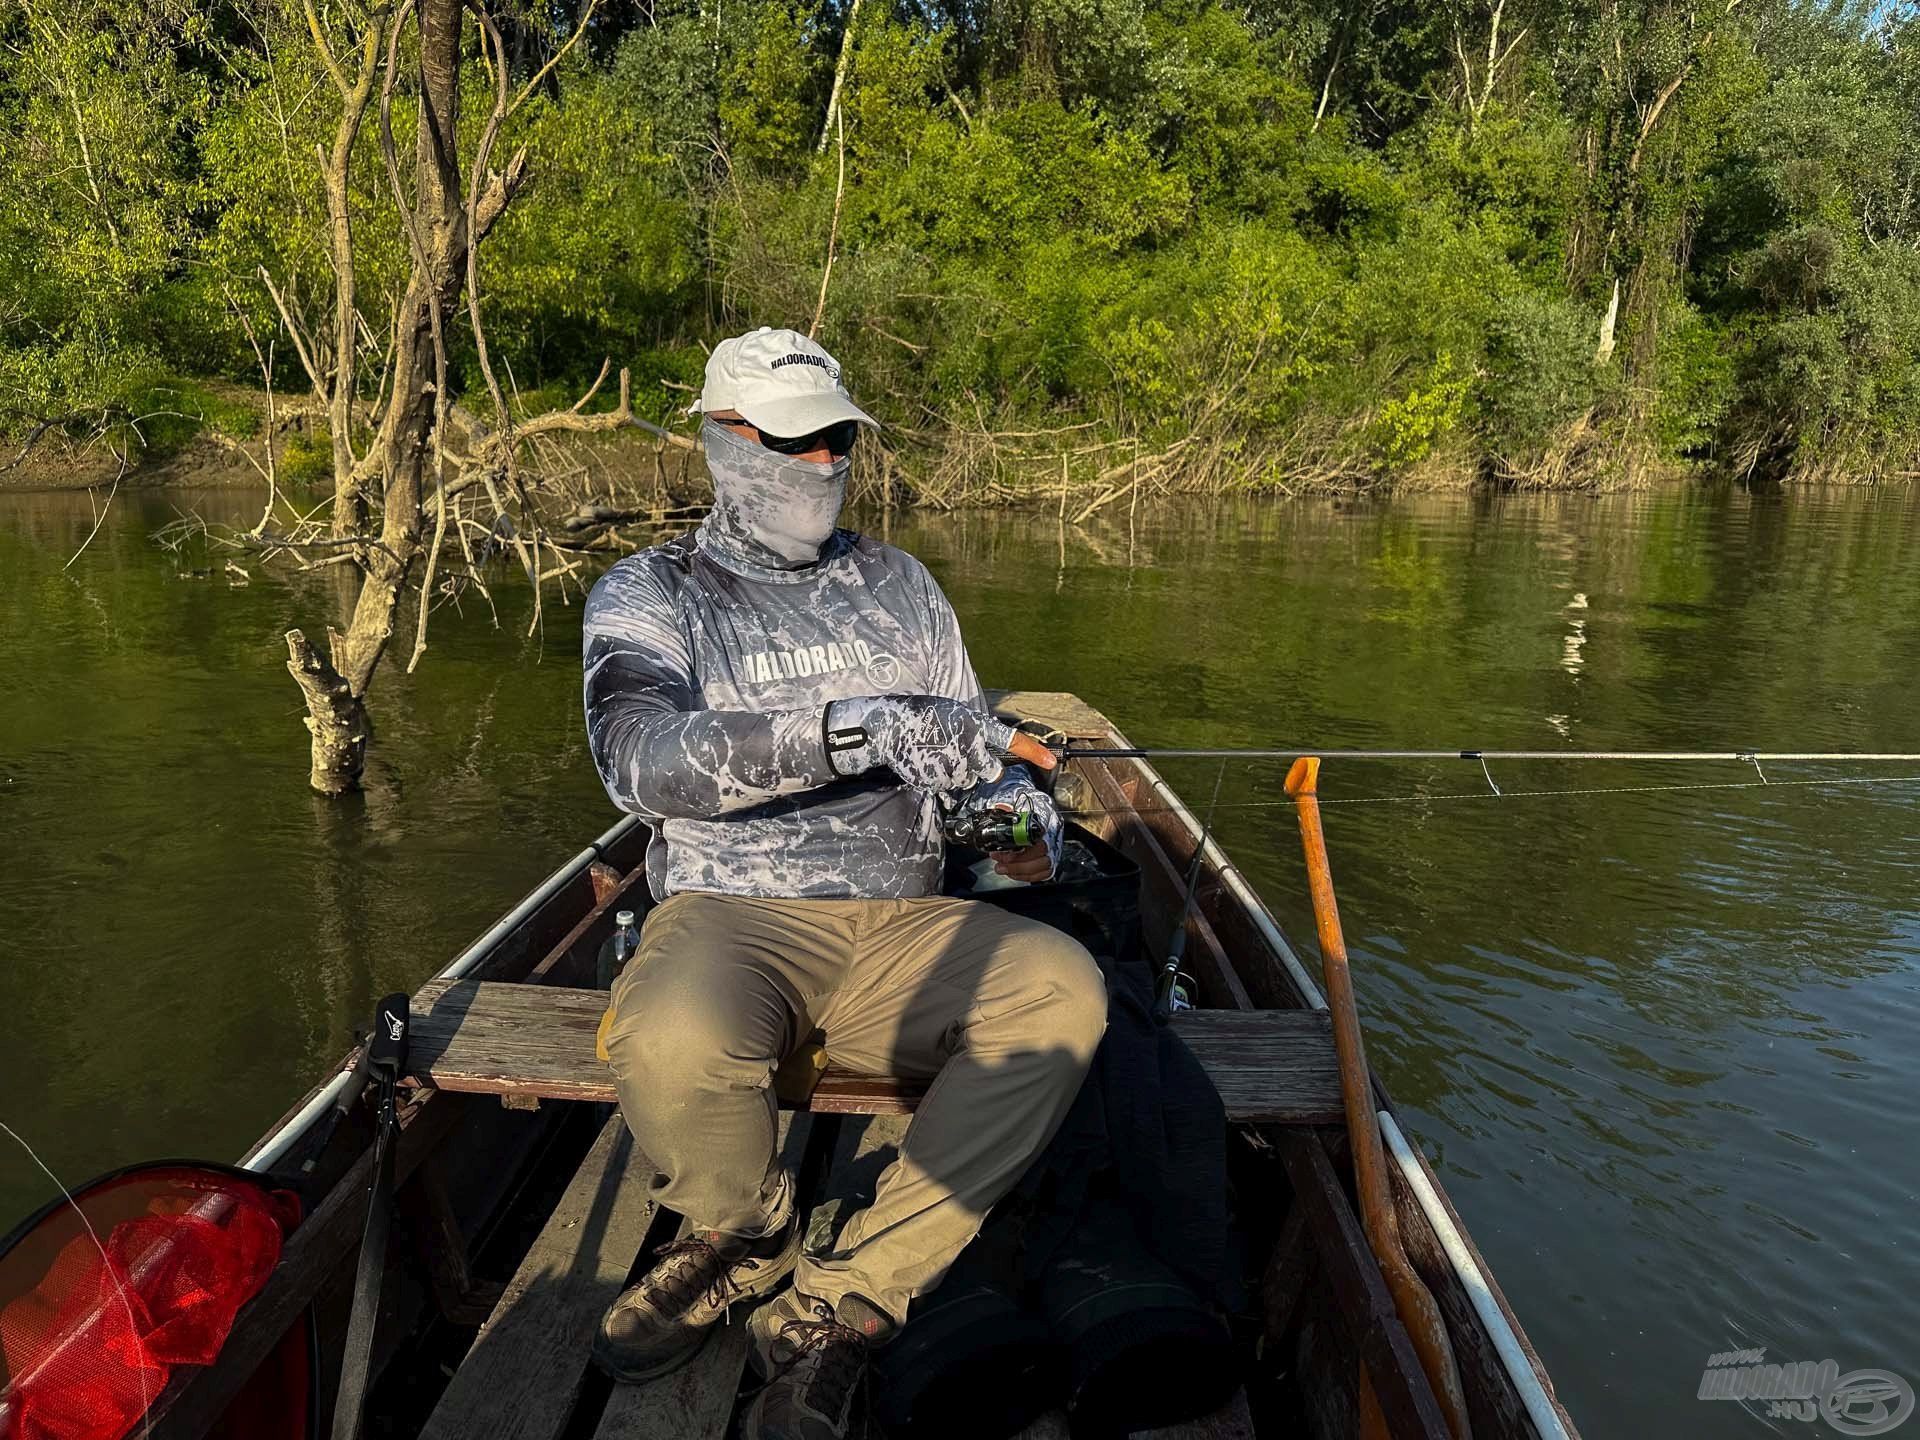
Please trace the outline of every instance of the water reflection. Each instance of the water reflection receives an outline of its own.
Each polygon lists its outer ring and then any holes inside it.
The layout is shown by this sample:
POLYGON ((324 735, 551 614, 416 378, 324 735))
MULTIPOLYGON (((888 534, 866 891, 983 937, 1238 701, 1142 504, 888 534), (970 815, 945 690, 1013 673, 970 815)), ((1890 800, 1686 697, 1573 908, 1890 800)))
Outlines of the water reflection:
POLYGON ((1579 613, 1587 609, 1588 602, 1584 592, 1576 592, 1566 608, 1569 613, 1566 636, 1563 647, 1561 666, 1568 674, 1577 677, 1583 667, 1581 652, 1587 642, 1585 616, 1579 613))
MULTIPOLYGON (((1527 791, 1752 781, 1750 768, 1497 766, 1498 800, 1474 767, 1342 763, 1323 772, 1327 827, 1375 1063, 1391 1083, 1588 1435, 1743 1436, 1761 1421, 1693 1398, 1707 1354, 1739 1345, 1920 1377, 1911 1295, 1920 1291, 1913 1102, 1920 1078, 1920 788, 1832 785, 1531 797, 1527 791)), ((525 594, 503 579, 501 630, 481 610, 440 616, 420 671, 382 673, 369 791, 347 807, 311 798, 281 633, 345 604, 319 579, 228 588, 206 556, 175 563, 144 538, 179 508, 250 525, 253 496, 124 493, 81 563, 60 573, 94 516, 76 496, 0 497, 0 1006, 9 1017, 0 1094, 63 1174, 163 1151, 234 1154, 337 1052, 379 994, 425 976, 608 817, 579 738, 576 609, 549 605, 544 640, 524 640, 525 594)), ((1920 749, 1920 506, 1904 494, 1867 490, 1763 498, 1687 490, 1607 496, 1120 509, 1062 527, 1055 516, 892 516, 890 536, 928 559, 960 611, 989 683, 1077 690, 1147 744, 1920 749)), ((1312 932, 1278 763, 1229 769, 1217 831, 1296 935, 1312 932)), ((0 1215, 38 1199, 41 1181, 0 1159, 0 1215)), ((1210 790, 1212 766, 1167 763, 1177 786, 1210 790)), ((1818 778, 1809 767, 1772 767, 1773 781, 1818 778)))

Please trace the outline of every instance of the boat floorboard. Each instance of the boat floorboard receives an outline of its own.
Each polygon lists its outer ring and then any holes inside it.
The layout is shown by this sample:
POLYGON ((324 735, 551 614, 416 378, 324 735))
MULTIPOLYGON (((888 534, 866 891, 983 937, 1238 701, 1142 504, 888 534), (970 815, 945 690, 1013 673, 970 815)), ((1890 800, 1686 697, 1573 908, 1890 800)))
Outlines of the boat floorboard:
POLYGON ((1256 1432, 1245 1389, 1239 1391, 1220 1409, 1208 1415, 1178 1425, 1147 1431, 1135 1432, 1131 1440, 1255 1440, 1256 1432))
MULTIPOLYGON (((599 1440, 723 1440, 732 1416, 746 1364, 745 1307, 738 1309, 727 1323, 720 1325, 701 1352, 681 1369, 644 1385, 613 1384, 592 1436, 599 1440)), ((782 1114, 779 1145, 783 1165, 794 1175, 802 1172, 811 1116, 782 1114)), ((676 1233, 683 1236, 690 1227, 683 1219, 676 1233)))
POLYGON ((731 1420, 747 1358, 746 1327, 737 1315, 732 1321, 719 1325, 698 1356, 679 1370, 644 1385, 614 1384, 593 1436, 598 1440, 722 1440, 731 1420))
MULTIPOLYGON (((737 1312, 731 1323, 721 1326, 698 1357, 683 1369, 644 1386, 614 1386, 592 1440, 723 1440, 730 1426, 748 1360, 744 1317, 737 1312)), ((824 1117, 844 1127, 828 1137, 833 1149, 824 1178, 801 1203, 809 1217, 808 1248, 829 1248, 848 1216, 871 1202, 880 1173, 896 1159, 909 1122, 905 1116, 824 1117)), ((1179 1425, 1134 1433, 1130 1440, 1253 1440, 1255 1432, 1244 1389, 1218 1411, 1179 1425)), ((1069 1440, 1069 1423, 1065 1412, 1053 1411, 1031 1424, 1016 1440, 1069 1440)), ((797 1167, 796 1146, 782 1145, 790 1167, 797 1167)))
MULTIPOLYGON (((1255 1440, 1256 1433, 1246 1393, 1242 1388, 1225 1405, 1211 1414, 1173 1426, 1151 1430, 1133 1432, 1128 1440, 1255 1440)), ((1064 1410, 1051 1410, 1042 1415, 1018 1434, 1013 1440, 1070 1440, 1071 1430, 1069 1418, 1064 1410)))
POLYGON ((466 1440, 483 1434, 491 1440, 554 1440, 565 1431, 585 1377, 594 1325, 625 1284, 656 1213, 649 1192, 654 1168, 634 1143, 620 1115, 611 1115, 445 1391, 422 1433, 422 1440, 466 1440))

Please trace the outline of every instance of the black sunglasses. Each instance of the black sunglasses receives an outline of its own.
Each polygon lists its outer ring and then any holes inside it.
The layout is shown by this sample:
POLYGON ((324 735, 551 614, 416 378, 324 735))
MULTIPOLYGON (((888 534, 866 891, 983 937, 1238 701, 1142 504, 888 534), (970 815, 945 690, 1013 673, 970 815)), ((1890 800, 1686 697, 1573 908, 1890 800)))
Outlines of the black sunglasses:
MULTIPOLYGON (((759 443, 770 450, 787 455, 800 455, 824 448, 835 457, 848 456, 858 436, 859 423, 848 419, 798 437, 780 437, 759 431, 759 443)), ((754 428, 749 420, 715 417, 716 422, 730 426, 754 428)))

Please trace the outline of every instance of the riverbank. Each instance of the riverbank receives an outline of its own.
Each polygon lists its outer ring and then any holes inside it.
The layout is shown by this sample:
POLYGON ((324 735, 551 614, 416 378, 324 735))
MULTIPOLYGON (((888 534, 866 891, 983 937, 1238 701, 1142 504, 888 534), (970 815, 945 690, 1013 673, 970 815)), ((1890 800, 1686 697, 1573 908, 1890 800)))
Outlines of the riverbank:
MULTIPOLYGON (((1168 497, 1385 496, 1422 493, 1617 492, 1685 482, 1744 479, 1722 463, 1676 461, 1581 418, 1524 467, 1501 466, 1457 448, 1437 450, 1394 468, 1377 465, 1355 438, 1379 417, 1326 424, 1309 440, 1305 423, 1280 434, 1202 428, 1158 444, 1070 414, 1027 422, 1020 428, 888 426, 856 450, 850 494, 855 502, 881 509, 1042 509, 1076 522, 1107 509, 1168 497)), ((80 437, 52 428, 30 441, 14 435, 0 450, 13 450, 12 463, 0 463, 0 491, 85 490, 114 486, 261 489, 268 481, 266 394, 228 382, 181 381, 159 423, 123 424, 80 437)), ((646 516, 711 500, 697 450, 637 427, 609 434, 548 434, 522 456, 522 476, 547 528, 578 536, 593 513, 646 516)), ((273 471, 277 486, 309 507, 326 499, 330 484, 330 442, 316 405, 275 397, 273 471)), ((1768 483, 1783 485, 1910 485, 1920 475, 1887 462, 1883 470, 1798 469, 1768 483)), ((684 416, 669 414, 678 434, 691 440, 694 430, 684 416)))
MULTIPOLYGON (((1078 520, 1114 505, 1167 496, 1294 496, 1524 490, 1605 492, 1697 477, 1703 470, 1657 459, 1643 448, 1610 439, 1583 420, 1523 472, 1497 469, 1464 451, 1439 450, 1395 467, 1381 466, 1354 439, 1374 419, 1325 424, 1311 439, 1304 424, 1284 433, 1233 433, 1214 425, 1158 442, 1071 414, 991 426, 887 427, 855 452, 852 498, 885 509, 1047 508, 1078 520)), ((113 485, 263 488, 271 471, 281 489, 323 500, 330 482, 330 443, 318 407, 275 397, 272 457, 266 439, 270 410, 265 393, 229 383, 182 382, 162 413, 77 434, 57 427, 6 439, 11 462, 0 462, 0 491, 87 490, 113 485)), ((711 493, 692 452, 637 427, 610 435, 548 435, 522 461, 524 478, 555 524, 574 514, 585 492, 615 511, 705 502, 711 493)), ((671 416, 682 435, 692 436, 683 417, 671 416)))
POLYGON ((312 402, 269 396, 255 386, 178 377, 143 385, 133 410, 75 416, 0 432, 0 491, 58 491, 103 488, 118 484, 140 487, 183 485, 196 488, 264 486, 267 476, 263 440, 271 414, 277 430, 276 460, 294 459, 317 412, 312 402))

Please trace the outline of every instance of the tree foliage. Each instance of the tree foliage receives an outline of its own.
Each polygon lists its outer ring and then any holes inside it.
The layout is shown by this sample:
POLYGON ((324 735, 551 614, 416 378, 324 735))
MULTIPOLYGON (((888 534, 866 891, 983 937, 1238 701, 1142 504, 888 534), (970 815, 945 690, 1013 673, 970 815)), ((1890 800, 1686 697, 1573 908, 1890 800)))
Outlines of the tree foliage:
MULTIPOLYGON (((492 346, 524 398, 577 392, 610 356, 634 369, 636 407, 665 419, 714 336, 755 323, 808 324, 833 230, 837 250, 820 333, 885 420, 906 474, 955 435, 1079 425, 1156 450, 1212 435, 1254 484, 1304 473, 1360 481, 1437 468, 1515 483, 1621 463, 1695 462, 1755 476, 1920 469, 1920 23, 1909 6, 1792 0, 1258 0, 1248 8, 1200 0, 778 0, 608 2, 511 120, 503 145, 528 147, 531 188, 502 221, 479 265, 492 346)), ((95 412, 139 415, 165 376, 258 380, 241 316, 264 336, 281 323, 259 276, 272 275, 297 321, 332 305, 316 144, 327 140, 332 92, 296 7, 265 0, 14 0, 0 29, 0 428, 95 412)), ((359 301, 370 346, 389 333, 409 262, 371 125, 355 164, 359 301)), ((578 12, 524 0, 504 18, 521 81, 553 59, 578 12)), ((479 389, 475 358, 455 341, 458 388, 479 389)), ((286 338, 274 350, 282 385, 301 385, 286 338)), ((394 125, 411 132, 414 102, 399 95, 394 125)), ((489 83, 476 49, 464 83, 489 83)))

